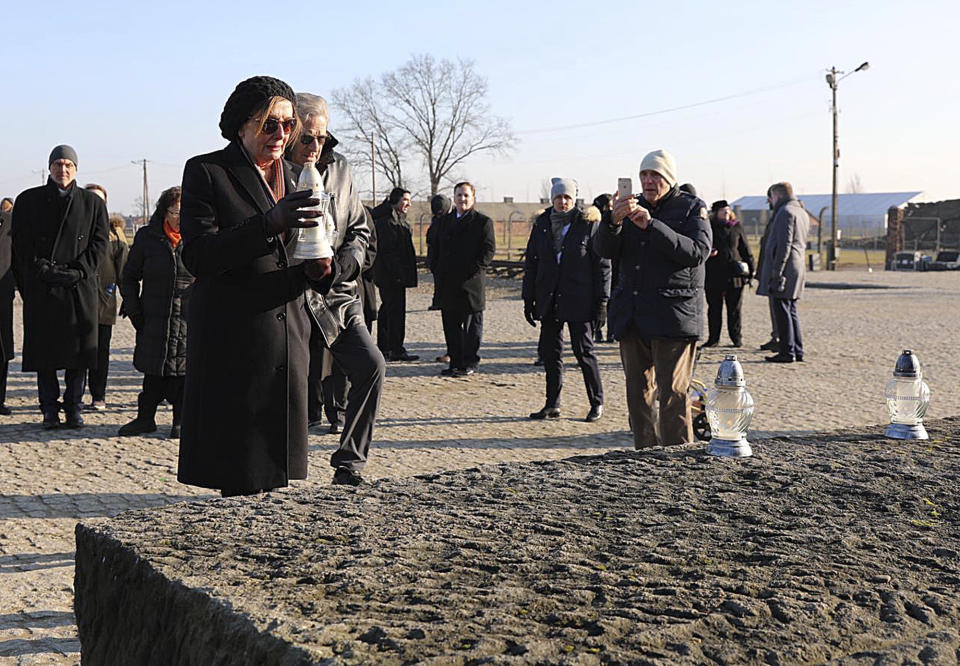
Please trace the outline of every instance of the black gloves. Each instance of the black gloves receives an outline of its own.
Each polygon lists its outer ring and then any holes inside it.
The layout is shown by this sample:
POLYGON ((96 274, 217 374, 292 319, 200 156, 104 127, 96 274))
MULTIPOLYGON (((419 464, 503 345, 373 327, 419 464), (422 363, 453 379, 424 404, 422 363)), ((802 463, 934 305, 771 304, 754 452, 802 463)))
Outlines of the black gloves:
POLYGON ((44 258, 38 258, 35 261, 40 279, 50 286, 71 287, 77 284, 83 277, 82 272, 78 269, 68 267, 64 265, 56 264, 44 258))
POLYGON ((315 227, 318 223, 313 219, 320 216, 319 211, 311 210, 302 210, 319 204, 319 200, 311 197, 311 192, 305 190, 286 195, 272 208, 264 216, 266 232, 268 236, 274 236, 282 233, 292 228, 300 228, 315 227))
POLYGON ((526 320, 531 326, 536 327, 538 318, 536 314, 535 304, 533 300, 528 300, 524 302, 524 316, 526 320))
POLYGON ((594 321, 597 329, 603 328, 607 322, 607 301, 600 301, 599 305, 598 305, 594 321))

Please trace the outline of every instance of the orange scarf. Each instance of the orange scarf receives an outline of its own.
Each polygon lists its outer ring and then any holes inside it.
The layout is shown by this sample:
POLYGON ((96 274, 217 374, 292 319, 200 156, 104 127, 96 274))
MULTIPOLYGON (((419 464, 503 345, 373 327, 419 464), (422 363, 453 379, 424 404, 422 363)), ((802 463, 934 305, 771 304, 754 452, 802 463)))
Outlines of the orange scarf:
POLYGON ((164 232, 169 239, 174 249, 178 246, 181 241, 181 235, 180 231, 174 229, 164 220, 163 224, 163 228, 164 232))

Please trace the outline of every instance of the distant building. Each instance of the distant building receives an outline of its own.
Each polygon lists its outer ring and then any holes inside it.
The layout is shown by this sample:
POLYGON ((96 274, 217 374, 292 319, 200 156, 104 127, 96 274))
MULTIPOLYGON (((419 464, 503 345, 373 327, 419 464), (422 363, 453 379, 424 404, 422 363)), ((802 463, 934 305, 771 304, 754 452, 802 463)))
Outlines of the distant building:
MULTIPOLYGON (((908 192, 838 194, 838 215, 837 224, 843 238, 864 238, 885 236, 886 232, 888 211, 892 208, 902 208, 922 192, 908 192)), ((744 196, 732 202, 732 207, 739 210, 740 219, 748 233, 761 234, 769 215, 766 196, 760 196, 744 196)), ((829 234, 831 222, 831 194, 804 194, 797 197, 811 216, 814 227, 811 231, 811 238, 815 237, 815 220, 822 220, 824 227, 824 234, 829 234)))

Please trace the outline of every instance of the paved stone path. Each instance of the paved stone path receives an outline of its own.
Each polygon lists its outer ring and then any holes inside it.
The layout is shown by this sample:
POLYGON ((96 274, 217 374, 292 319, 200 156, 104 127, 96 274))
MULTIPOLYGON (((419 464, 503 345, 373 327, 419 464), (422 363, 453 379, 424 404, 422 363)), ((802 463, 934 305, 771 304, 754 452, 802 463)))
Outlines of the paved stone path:
MULTIPOLYGON (((72 611, 74 527, 79 517, 112 516, 122 511, 214 495, 176 482, 177 442, 164 437, 170 425, 170 408, 161 408, 158 434, 120 439, 115 430, 133 417, 141 376, 132 367, 133 330, 124 319, 115 329, 107 413, 86 412, 87 427, 79 431, 41 431, 34 375, 19 374, 19 358, 12 363, 7 403, 14 415, 0 418, 0 664, 78 663, 79 651, 72 611)), ((443 379, 433 358, 443 352, 439 313, 426 311, 432 286, 427 280, 408 296, 408 351, 421 355, 421 362, 390 365, 375 445, 365 474, 371 478, 404 476, 494 462, 552 459, 631 446, 624 402, 624 385, 616 344, 598 347, 606 394, 605 417, 593 425, 581 421, 588 408, 580 375, 569 351, 562 419, 531 423, 525 416, 543 405, 544 382, 541 369, 534 366, 536 332, 524 322, 517 281, 494 281, 490 294, 481 372, 472 378, 443 379)), ((960 342, 960 273, 814 273, 810 281, 836 287, 864 284, 872 289, 809 288, 800 305, 807 362, 787 366, 764 363, 757 346, 768 338, 769 324, 765 299, 744 295, 745 349, 720 348, 706 349, 695 375, 710 382, 723 355, 736 350, 744 365, 748 386, 758 405, 750 439, 885 422, 886 415, 882 392, 900 350, 912 347, 923 362, 932 393, 931 418, 960 414, 960 366, 955 359, 960 342)), ((337 441, 321 429, 311 436, 311 478, 298 486, 330 483, 328 457, 337 441)))

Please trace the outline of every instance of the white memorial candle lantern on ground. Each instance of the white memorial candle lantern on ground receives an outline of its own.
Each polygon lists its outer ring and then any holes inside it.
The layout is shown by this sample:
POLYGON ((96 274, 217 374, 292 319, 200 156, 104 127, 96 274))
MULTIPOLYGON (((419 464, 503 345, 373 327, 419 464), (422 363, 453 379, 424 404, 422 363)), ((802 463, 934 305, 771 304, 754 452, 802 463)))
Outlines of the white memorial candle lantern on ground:
POLYGON ((707 454, 726 457, 746 457, 752 455, 752 449, 745 437, 754 412, 754 400, 746 389, 742 366, 735 355, 727 355, 721 364, 714 385, 707 393, 705 408, 710 425, 712 437, 706 448, 707 454))
POLYGON ((886 386, 885 395, 890 416, 890 422, 885 431, 886 437, 898 439, 926 440, 928 436, 922 422, 930 401, 930 393, 928 385, 922 380, 922 370, 918 357, 910 350, 904 350, 897 360, 893 376, 886 386))
POLYGON ((317 222, 317 226, 300 229, 292 258, 307 260, 333 257, 333 253, 329 238, 328 228, 329 224, 329 216, 327 212, 330 200, 330 196, 325 192, 321 175, 313 163, 309 163, 304 165, 298 180, 297 191, 308 190, 312 192, 312 197, 321 200, 317 207, 301 209, 318 211, 322 214, 313 220, 317 222))

